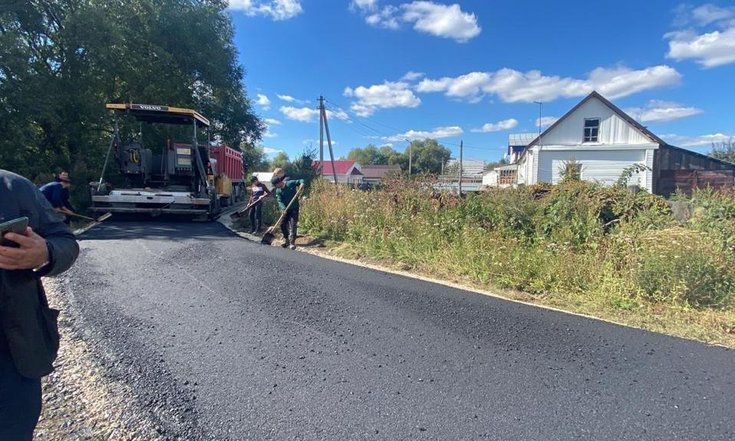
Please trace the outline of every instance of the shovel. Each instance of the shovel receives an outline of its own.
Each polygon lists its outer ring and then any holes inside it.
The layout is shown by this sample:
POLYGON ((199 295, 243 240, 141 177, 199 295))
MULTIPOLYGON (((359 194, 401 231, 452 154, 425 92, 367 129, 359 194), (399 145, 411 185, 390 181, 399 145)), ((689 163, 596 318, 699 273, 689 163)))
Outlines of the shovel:
POLYGON ((270 245, 274 238, 274 234, 276 230, 280 225, 283 221, 288 211, 300 195, 303 189, 304 188, 300 187, 283 212, 274 225, 268 228, 261 240, 261 244, 265 244, 270 245))
POLYGON ((83 227, 77 229, 73 231, 73 235, 79 235, 87 231, 112 216, 112 213, 106 213, 102 215, 96 219, 74 213, 71 216, 75 216, 89 220, 93 221, 83 227))
POLYGON ((231 219, 235 219, 239 218, 246 212, 251 208, 260 202, 266 197, 269 196, 266 194, 257 199, 249 204, 244 208, 235 212, 230 215, 231 219))

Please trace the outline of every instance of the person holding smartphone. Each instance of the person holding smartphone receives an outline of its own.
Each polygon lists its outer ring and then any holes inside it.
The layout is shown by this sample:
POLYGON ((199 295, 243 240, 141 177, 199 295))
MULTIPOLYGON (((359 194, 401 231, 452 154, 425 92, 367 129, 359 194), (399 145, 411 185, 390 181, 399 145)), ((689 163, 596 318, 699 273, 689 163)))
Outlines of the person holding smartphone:
POLYGON ((0 440, 31 440, 40 415, 41 407, 41 378, 52 371, 59 346, 59 338, 57 322, 58 311, 49 307, 40 277, 57 275, 70 268, 78 256, 79 248, 75 238, 40 191, 29 180, 0 168, 0 223, 3 227, 0 249, 0 440))

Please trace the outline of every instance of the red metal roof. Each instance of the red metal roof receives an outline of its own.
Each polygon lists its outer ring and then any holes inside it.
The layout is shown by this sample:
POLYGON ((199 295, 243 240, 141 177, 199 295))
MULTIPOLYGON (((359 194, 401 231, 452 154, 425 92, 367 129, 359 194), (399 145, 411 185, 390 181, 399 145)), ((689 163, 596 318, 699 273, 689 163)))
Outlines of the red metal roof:
MULTIPOLYGON (((347 175, 351 168, 355 165, 356 161, 346 160, 334 160, 334 168, 337 175, 347 175)), ((331 161, 325 161, 322 170, 322 175, 333 175, 332 163, 331 161)), ((314 164, 315 168, 319 168, 319 161, 315 161, 314 164)))

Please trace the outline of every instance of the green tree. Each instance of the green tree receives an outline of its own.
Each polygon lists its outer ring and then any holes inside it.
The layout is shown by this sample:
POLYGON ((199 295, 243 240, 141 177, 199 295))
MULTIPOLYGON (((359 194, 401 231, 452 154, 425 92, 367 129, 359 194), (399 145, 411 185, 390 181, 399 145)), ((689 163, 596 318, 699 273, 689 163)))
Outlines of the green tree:
POLYGON ((275 169, 276 168, 281 168, 287 170, 288 165, 290 164, 290 160, 288 156, 285 152, 279 152, 270 162, 271 166, 275 169))
POLYGON ((292 178, 297 179, 304 179, 308 185, 317 177, 317 171, 314 167, 314 163, 316 156, 316 150, 306 150, 296 159, 285 166, 286 174, 292 178))
POLYGON ((362 165, 399 165, 404 172, 408 167, 408 155, 395 151, 390 145, 385 145, 378 148, 371 144, 363 148, 354 148, 347 154, 347 159, 355 161, 362 165))
POLYGON ((266 156, 262 147, 255 146, 249 143, 242 146, 243 161, 246 173, 249 173, 261 171, 267 171, 271 169, 271 165, 266 156))
MULTIPOLYGON (((47 179, 55 168, 68 168, 79 183, 98 178, 111 133, 111 117, 103 107, 106 102, 133 102, 171 105, 196 109, 210 119, 212 134, 231 146, 240 148, 259 139, 263 131, 263 124, 253 112, 243 84, 244 73, 238 62, 233 40, 234 32, 224 0, 133 0, 122 2, 103 0, 29 0, 5 2, 0 12, 0 165, 36 180, 47 179)), ((77 185, 76 190, 84 194, 84 185, 77 185)))
POLYGON ((396 152, 389 146, 382 146, 380 149, 371 144, 363 148, 355 148, 350 151, 347 156, 347 159, 355 161, 362 165, 381 165, 388 164, 388 158, 396 152))
POLYGON ((390 152, 384 150, 383 154, 387 156, 387 164, 392 165, 399 165, 402 171, 408 171, 408 156, 402 153, 394 151, 391 147, 385 146, 380 149, 390 149, 390 152))
POLYGON ((735 141, 732 137, 728 141, 717 143, 713 143, 711 151, 708 154, 709 156, 714 158, 732 163, 735 163, 735 141))
POLYGON ((450 150, 438 143, 436 140, 427 138, 423 140, 413 140, 408 148, 407 146, 405 153, 407 158, 411 151, 412 157, 412 174, 440 174, 442 170, 442 165, 448 161, 451 155, 450 150))
POLYGON ((499 160, 487 163, 484 168, 485 171, 490 171, 498 167, 505 166, 503 165, 507 165, 510 163, 508 159, 504 156, 499 160))

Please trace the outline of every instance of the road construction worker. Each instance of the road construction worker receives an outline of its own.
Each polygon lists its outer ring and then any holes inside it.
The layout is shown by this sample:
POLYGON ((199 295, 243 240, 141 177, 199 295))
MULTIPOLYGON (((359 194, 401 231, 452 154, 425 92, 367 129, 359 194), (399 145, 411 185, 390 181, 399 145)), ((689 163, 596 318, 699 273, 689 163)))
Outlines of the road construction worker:
POLYGON ((281 247, 288 247, 295 250, 295 242, 297 235, 297 227, 299 216, 299 203, 298 198, 294 199, 298 190, 304 188, 305 182, 301 179, 291 180, 284 176, 278 176, 274 174, 271 182, 275 188, 274 192, 280 209, 285 212, 285 216, 280 226, 285 241, 281 247), (288 205, 293 199, 293 202, 287 210, 288 205))
POLYGON ((257 176, 253 175, 250 180, 251 194, 248 204, 252 204, 252 205, 249 211, 249 217, 251 228, 251 234, 256 234, 259 230, 262 223, 262 208, 263 204, 261 199, 271 194, 266 185, 260 182, 257 176))
POLYGON ((67 172, 62 172, 51 182, 42 186, 40 190, 54 209, 58 212, 65 216, 65 223, 69 222, 68 216, 73 215, 73 211, 70 209, 69 198, 69 189, 71 185, 71 180, 67 172))

